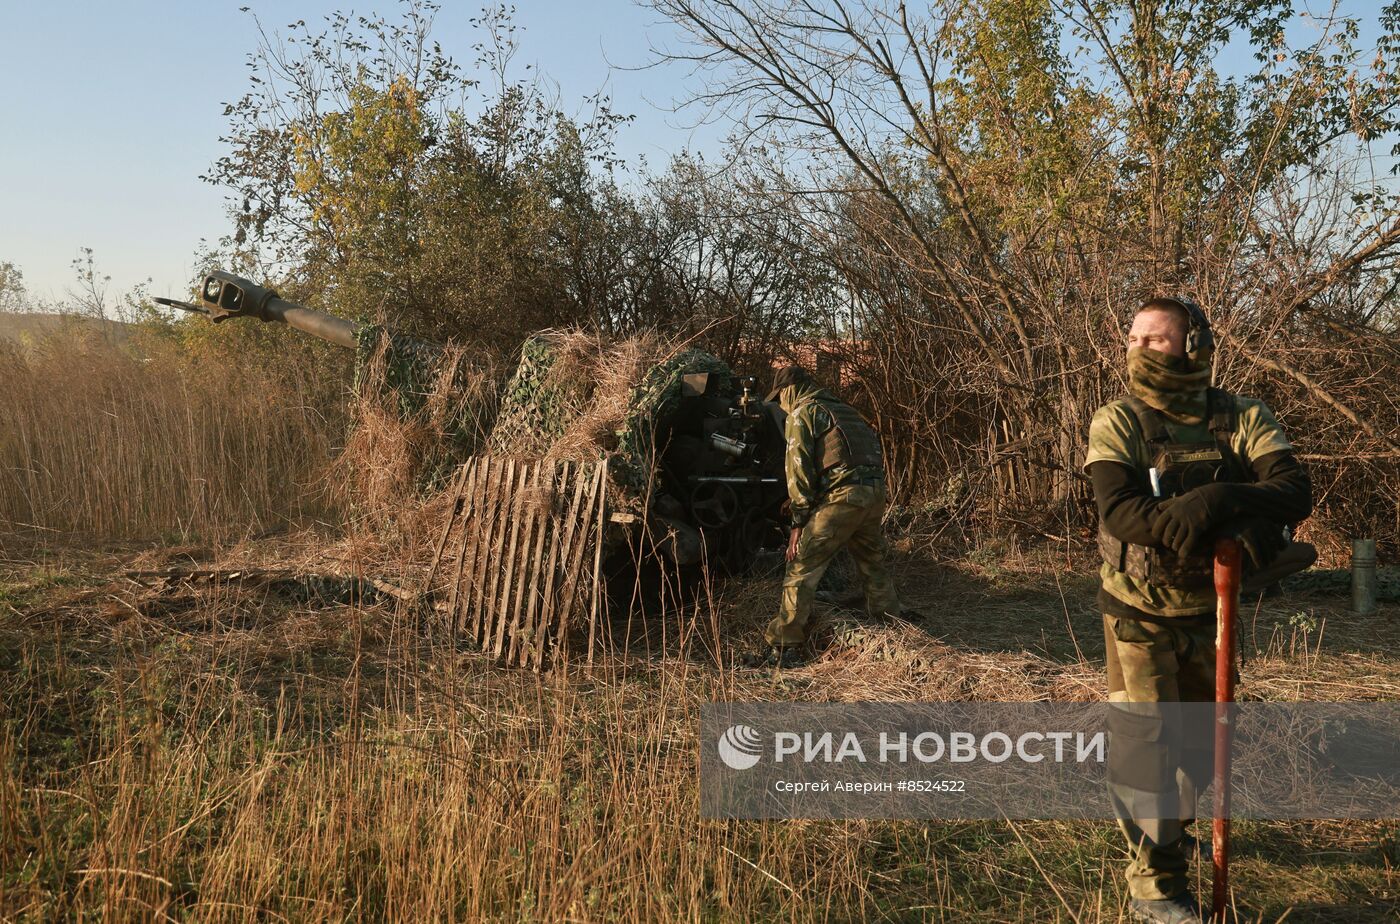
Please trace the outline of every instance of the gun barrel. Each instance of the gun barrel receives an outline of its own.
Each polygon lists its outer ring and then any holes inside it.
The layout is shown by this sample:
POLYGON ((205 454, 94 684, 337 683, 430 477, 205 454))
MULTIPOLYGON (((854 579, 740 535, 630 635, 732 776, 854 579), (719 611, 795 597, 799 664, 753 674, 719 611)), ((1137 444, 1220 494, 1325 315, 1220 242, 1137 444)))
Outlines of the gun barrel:
POLYGON ((334 344, 353 350, 357 344, 358 324, 318 310, 298 305, 274 296, 264 305, 268 320, 279 320, 291 327, 334 344))
POLYGON ((157 303, 187 311, 205 314, 214 323, 237 317, 254 317, 264 322, 278 321, 303 332, 348 349, 357 347, 358 325, 328 313, 296 304, 283 299, 273 290, 227 272, 214 271, 205 276, 200 289, 200 305, 172 299, 156 298, 157 303))

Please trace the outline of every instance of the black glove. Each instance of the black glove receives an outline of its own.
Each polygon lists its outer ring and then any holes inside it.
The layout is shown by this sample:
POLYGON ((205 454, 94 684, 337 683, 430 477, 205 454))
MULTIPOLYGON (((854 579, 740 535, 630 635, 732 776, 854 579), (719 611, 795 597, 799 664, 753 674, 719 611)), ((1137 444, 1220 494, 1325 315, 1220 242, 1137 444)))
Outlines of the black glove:
POLYGON ((1282 526, 1277 522, 1261 517, 1242 520, 1234 531, 1240 543, 1245 566, 1248 571, 1258 571, 1268 566, 1288 545, 1288 540, 1284 537, 1282 526))
POLYGON ((1156 542, 1176 553, 1179 559, 1194 553, 1237 512, 1232 492, 1234 485, 1226 483, 1199 486, 1181 496, 1164 500, 1157 505, 1157 517, 1150 527, 1156 542))

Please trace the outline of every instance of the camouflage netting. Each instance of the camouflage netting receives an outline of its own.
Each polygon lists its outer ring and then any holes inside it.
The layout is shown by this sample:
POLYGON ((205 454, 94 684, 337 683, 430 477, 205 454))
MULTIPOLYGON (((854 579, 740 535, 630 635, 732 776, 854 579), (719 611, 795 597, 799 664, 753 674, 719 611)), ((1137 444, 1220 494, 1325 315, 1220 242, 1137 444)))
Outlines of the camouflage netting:
POLYGON ((424 497, 437 489, 464 458, 478 451, 496 406, 496 380, 489 369, 471 361, 461 347, 432 345, 376 326, 367 326, 358 333, 352 426, 331 481, 333 490, 342 492, 355 522, 363 523, 375 534, 391 538, 418 528, 410 522, 424 497))
POLYGON ((425 416, 431 417, 434 428, 459 449, 469 452, 480 442, 492 408, 483 405, 482 370, 468 362, 463 349, 425 342, 380 325, 365 325, 360 328, 357 337, 354 387, 356 395, 362 398, 372 395, 389 401, 402 419, 406 421, 425 416))
POLYGON ((525 458, 544 456, 560 440, 569 424, 582 413, 593 391, 594 377, 580 355, 587 350, 590 339, 583 335, 558 332, 546 332, 527 339, 522 346, 519 365, 503 390, 499 412, 487 442, 488 452, 525 458))
POLYGON ((578 332, 551 332, 528 339, 522 348, 520 365, 504 390, 496 423, 488 440, 489 452, 502 455, 580 460, 610 459, 610 477, 622 502, 640 502, 648 495, 653 471, 652 450, 657 434, 668 428, 681 396, 683 375, 707 372, 725 377, 720 387, 732 387, 732 373, 722 361, 700 350, 679 347, 654 334, 614 342, 578 332))
POLYGON ((724 377, 721 387, 733 388, 732 373, 726 364, 709 353, 694 349, 687 349, 651 369, 641 384, 634 389, 623 425, 617 432, 617 462, 614 479, 638 495, 648 488, 652 479, 653 463, 652 458, 656 434, 668 425, 681 397, 683 375, 707 373, 724 377))
POLYGON ((712 355, 652 333, 617 341, 578 331, 548 331, 529 338, 522 346, 519 364, 499 395, 491 371, 469 362, 461 348, 431 345, 375 325, 361 329, 357 351, 355 420, 334 482, 345 490, 356 517, 386 536, 425 495, 440 487, 457 464, 474 453, 532 459, 543 458, 585 462, 608 458, 613 502, 619 509, 639 510, 650 496, 654 474, 653 445, 669 427, 682 395, 682 376, 702 372, 721 377, 714 385, 731 391, 735 382, 728 366, 712 355))

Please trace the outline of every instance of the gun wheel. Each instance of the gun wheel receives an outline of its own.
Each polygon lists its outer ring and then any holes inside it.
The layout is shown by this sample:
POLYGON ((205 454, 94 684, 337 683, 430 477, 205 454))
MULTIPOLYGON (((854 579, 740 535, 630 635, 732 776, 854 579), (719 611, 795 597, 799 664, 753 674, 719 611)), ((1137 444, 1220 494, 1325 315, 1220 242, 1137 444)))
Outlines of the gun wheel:
POLYGON ((738 515, 740 507, 739 497, 731 485, 721 482, 708 482, 697 485, 691 492, 690 505, 692 516, 697 525, 703 528, 716 529, 725 527, 733 523, 738 515))

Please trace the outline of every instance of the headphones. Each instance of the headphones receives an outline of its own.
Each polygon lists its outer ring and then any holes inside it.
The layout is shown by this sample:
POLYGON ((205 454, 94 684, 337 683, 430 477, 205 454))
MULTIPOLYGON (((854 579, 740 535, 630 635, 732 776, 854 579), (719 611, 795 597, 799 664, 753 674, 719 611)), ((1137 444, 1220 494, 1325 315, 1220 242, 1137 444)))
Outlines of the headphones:
POLYGON ((1185 351, 1188 356, 1194 356, 1203 350, 1209 351, 1214 349, 1214 338, 1209 321, 1201 307, 1194 300, 1181 296, 1161 296, 1151 300, 1148 304, 1157 303, 1166 303, 1175 305, 1184 310, 1188 318, 1188 328, 1185 340, 1185 351))

